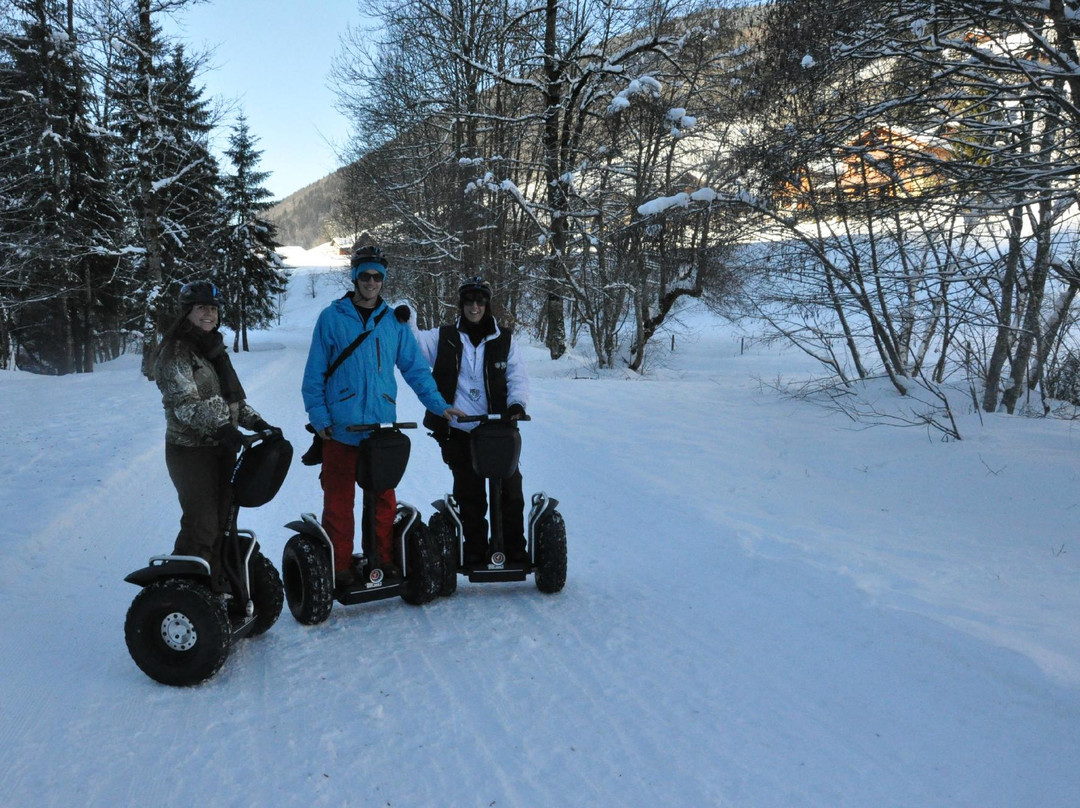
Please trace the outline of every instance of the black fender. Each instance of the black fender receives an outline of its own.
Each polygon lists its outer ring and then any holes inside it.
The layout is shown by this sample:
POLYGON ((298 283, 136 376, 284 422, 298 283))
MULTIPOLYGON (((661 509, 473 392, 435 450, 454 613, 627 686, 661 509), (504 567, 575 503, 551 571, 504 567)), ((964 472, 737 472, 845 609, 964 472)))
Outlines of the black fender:
POLYGON ((553 514, 557 512, 558 500, 548 496, 543 492, 538 492, 532 495, 532 506, 526 524, 526 531, 530 556, 535 561, 535 536, 541 525, 552 518, 553 514))
POLYGON ((308 522, 300 520, 295 520, 286 524, 285 527, 307 536, 317 539, 321 541, 326 541, 322 532, 308 522))
POLYGON ((550 516, 551 513, 556 510, 560 501, 550 496, 547 500, 546 506, 540 514, 540 519, 546 516, 550 516))
POLYGON ((396 529, 400 524, 403 535, 408 533, 417 522, 423 523, 418 509, 406 502, 398 501, 395 513, 394 525, 396 529))
POLYGON ((149 565, 131 573, 124 578, 125 581, 139 586, 144 587, 157 580, 165 578, 187 578, 197 580, 205 579, 209 582, 210 576, 210 569, 209 564, 200 558, 188 556, 157 556, 150 559, 149 565))
POLYGON ((528 522, 530 530, 537 525, 543 520, 551 518, 551 514, 555 511, 559 503, 557 499, 548 496, 543 492, 538 492, 532 496, 532 507, 529 515, 528 522))
POLYGON ((335 552, 332 542, 318 521, 313 513, 303 513, 301 520, 295 520, 287 523, 286 527, 317 542, 318 546, 325 547, 329 555, 331 570, 333 570, 335 552))
POLYGON ((461 521, 459 508, 456 501, 452 495, 448 495, 443 499, 437 500, 431 503, 432 507, 438 512, 444 515, 457 530, 459 537, 463 534, 463 527, 461 521))

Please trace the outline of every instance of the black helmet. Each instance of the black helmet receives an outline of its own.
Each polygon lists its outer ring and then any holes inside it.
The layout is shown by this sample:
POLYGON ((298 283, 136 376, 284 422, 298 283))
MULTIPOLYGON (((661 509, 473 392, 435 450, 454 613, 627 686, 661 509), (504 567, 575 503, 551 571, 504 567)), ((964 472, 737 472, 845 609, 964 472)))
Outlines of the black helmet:
POLYGON ((483 296, 487 302, 490 302, 492 295, 491 286, 482 278, 477 276, 461 284, 459 288, 459 305, 463 305, 465 296, 471 294, 479 294, 483 296))
POLYGON ((222 296, 216 285, 209 281, 201 280, 184 284, 180 289, 178 301, 182 307, 192 306, 196 304, 222 306, 222 296))
POLYGON ((382 252, 378 247, 373 244, 366 244, 363 246, 353 246, 352 253, 349 257, 349 266, 355 269, 363 264, 380 264, 385 271, 387 267, 387 259, 382 256, 382 252))

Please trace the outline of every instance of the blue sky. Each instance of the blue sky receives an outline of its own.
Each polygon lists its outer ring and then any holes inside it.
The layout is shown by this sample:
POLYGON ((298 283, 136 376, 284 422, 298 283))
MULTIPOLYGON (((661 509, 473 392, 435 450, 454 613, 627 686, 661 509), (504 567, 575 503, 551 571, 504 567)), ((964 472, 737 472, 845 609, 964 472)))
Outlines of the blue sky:
MULTIPOLYGON (((272 173, 265 186, 279 199, 339 168, 334 148, 342 144, 348 132, 347 122, 334 108, 333 94, 328 86, 331 61, 339 49, 339 35, 349 26, 361 22, 356 0, 318 0, 306 4, 292 0, 218 0, 187 8, 166 30, 175 29, 189 51, 214 50, 209 69, 201 78, 207 95, 237 102, 237 109, 242 109, 263 153, 261 168, 272 173)), ((228 127, 221 132, 222 148, 228 127)))

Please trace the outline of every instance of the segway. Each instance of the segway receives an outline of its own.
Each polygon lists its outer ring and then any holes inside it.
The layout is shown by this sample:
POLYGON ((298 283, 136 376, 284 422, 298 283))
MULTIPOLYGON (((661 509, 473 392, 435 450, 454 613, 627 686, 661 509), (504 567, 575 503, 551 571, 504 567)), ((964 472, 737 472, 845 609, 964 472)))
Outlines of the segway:
POLYGON ((211 565, 199 556, 161 555, 150 557, 149 565, 129 574, 124 580, 143 588, 130 605, 125 622, 126 645, 137 666, 151 678, 166 685, 185 686, 197 684, 213 676, 223 666, 233 641, 262 634, 276 622, 283 605, 283 584, 273 564, 260 552, 255 532, 236 528, 240 507, 258 507, 272 500, 285 479, 292 457, 292 445, 275 430, 267 430, 246 437, 232 476, 233 500, 221 551, 222 565, 228 592, 220 595, 211 589, 211 565))
POLYGON ((408 437, 400 430, 416 428, 416 422, 395 422, 384 424, 366 424, 347 427, 348 432, 371 432, 359 445, 357 480, 363 491, 363 528, 360 554, 353 555, 350 566, 358 573, 351 584, 338 586, 333 544, 313 513, 303 513, 300 520, 288 523, 286 527, 297 532, 286 542, 282 559, 282 573, 286 600, 295 619, 302 624, 313 625, 325 621, 331 612, 334 600, 346 606, 399 596, 409 604, 422 605, 436 598, 441 562, 438 549, 415 507, 403 502, 398 502, 393 528, 395 558, 380 559, 375 533, 375 492, 396 488, 408 463, 411 445, 408 437), (383 567, 392 562, 401 569, 401 577, 395 581, 386 578, 383 567))
MULTIPOLYGON (((490 534, 487 549, 480 564, 467 564, 464 553, 464 532, 458 504, 452 494, 432 503, 435 511, 429 522, 429 530, 440 550, 442 569, 438 594, 448 597, 456 592, 458 574, 466 575, 469 581, 478 583, 524 581, 532 573, 538 590, 545 593, 558 593, 565 585, 567 562, 566 530, 563 518, 557 509, 558 501, 542 492, 533 494, 527 524, 527 560, 519 563, 508 559, 504 551, 501 503, 502 480, 511 476, 517 469, 520 452, 520 434, 516 422, 497 414, 459 417, 458 422, 475 422, 479 424, 470 434, 471 453, 474 472, 488 480, 490 534)), ((517 421, 531 420, 527 415, 517 421)))

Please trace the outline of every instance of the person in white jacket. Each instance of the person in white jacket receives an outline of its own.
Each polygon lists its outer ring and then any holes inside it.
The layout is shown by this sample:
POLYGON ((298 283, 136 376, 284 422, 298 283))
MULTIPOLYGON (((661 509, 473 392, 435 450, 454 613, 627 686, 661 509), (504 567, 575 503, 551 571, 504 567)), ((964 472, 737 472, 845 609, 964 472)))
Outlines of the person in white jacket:
MULTIPOLYGON (((528 378, 510 327, 500 327, 491 313, 491 286, 478 276, 464 283, 459 287, 459 315, 456 324, 416 332, 421 351, 432 367, 432 375, 441 394, 456 409, 471 415, 498 413, 515 420, 525 415, 529 392, 528 378)), ((488 536, 486 481, 473 471, 469 433, 476 425, 425 416, 425 425, 440 444, 443 459, 453 473, 453 494, 459 506, 464 532, 464 551, 466 566, 483 565, 488 536)), ((524 531, 524 501, 520 469, 503 481, 501 505, 505 554, 511 562, 527 561, 524 531)))

